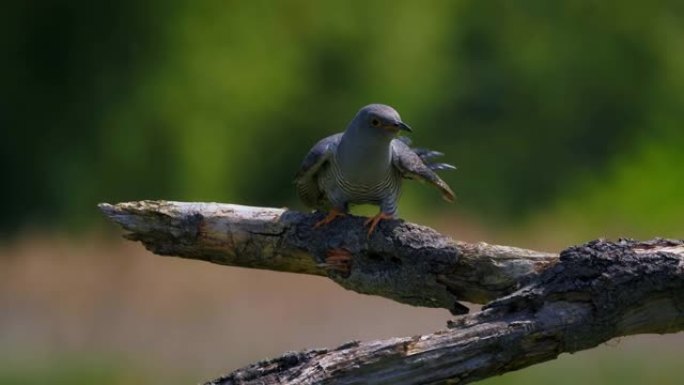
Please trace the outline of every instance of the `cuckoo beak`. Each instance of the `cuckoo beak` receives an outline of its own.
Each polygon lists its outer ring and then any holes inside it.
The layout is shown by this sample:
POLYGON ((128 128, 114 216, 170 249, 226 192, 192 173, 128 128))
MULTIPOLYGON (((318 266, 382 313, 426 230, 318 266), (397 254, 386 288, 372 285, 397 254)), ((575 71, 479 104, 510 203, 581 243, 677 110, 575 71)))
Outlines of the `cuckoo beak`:
POLYGON ((408 132, 412 132, 412 130, 410 126, 403 122, 399 121, 400 122, 394 123, 394 126, 398 128, 399 130, 403 130, 408 132))

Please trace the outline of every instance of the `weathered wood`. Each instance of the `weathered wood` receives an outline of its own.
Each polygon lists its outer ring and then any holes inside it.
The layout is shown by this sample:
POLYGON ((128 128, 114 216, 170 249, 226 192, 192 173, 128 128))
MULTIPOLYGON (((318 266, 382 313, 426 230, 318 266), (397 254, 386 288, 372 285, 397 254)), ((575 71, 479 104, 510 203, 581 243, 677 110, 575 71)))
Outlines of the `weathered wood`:
POLYGON ((314 230, 313 225, 322 216, 281 209, 211 203, 190 203, 159 201, 141 201, 98 206, 106 215, 128 231, 126 238, 139 241, 156 254, 198 259, 225 265, 327 276, 345 288, 361 293, 381 296, 411 305, 446 308, 457 314, 468 310, 457 302, 484 303, 515 290, 519 282, 557 261, 557 255, 512 247, 458 242, 429 228, 397 220, 383 222, 369 239, 363 224, 364 218, 352 216, 337 219, 325 227, 314 230), (328 251, 343 249, 354 255, 349 276, 322 267, 328 251))
POLYGON ((205 385, 334 384, 383 384, 404 385, 427 384, 465 384, 553 359, 563 352, 573 352, 594 347, 615 337, 641 333, 670 333, 684 330, 684 248, 680 242, 658 240, 648 243, 625 241, 614 243, 600 241, 563 251, 558 263, 532 279, 520 290, 486 305, 481 312, 458 318, 449 324, 449 329, 426 335, 365 342, 352 342, 331 350, 321 349, 286 354, 276 359, 260 362, 235 371, 205 385))
POLYGON ((375 233, 368 239, 361 218, 351 216, 339 219, 323 229, 313 230, 313 225, 321 216, 285 210, 222 204, 143 201, 99 206, 104 213, 128 231, 126 238, 140 241, 150 250, 158 254, 198 259, 227 265, 328 276, 347 289, 382 296, 413 305, 449 308, 454 314, 465 311, 457 300, 487 303, 480 312, 452 320, 447 329, 428 335, 349 343, 335 349, 319 349, 287 354, 275 359, 254 364, 208 383, 218 385, 249 384, 464 384, 553 359, 561 353, 588 349, 615 337, 641 333, 670 333, 684 330, 684 242, 659 239, 647 242, 621 240, 616 243, 597 241, 567 249, 558 255, 502 246, 457 242, 428 228, 400 221, 383 222, 375 233), (343 249, 354 255, 350 273, 344 276, 323 266, 328 251, 343 249))

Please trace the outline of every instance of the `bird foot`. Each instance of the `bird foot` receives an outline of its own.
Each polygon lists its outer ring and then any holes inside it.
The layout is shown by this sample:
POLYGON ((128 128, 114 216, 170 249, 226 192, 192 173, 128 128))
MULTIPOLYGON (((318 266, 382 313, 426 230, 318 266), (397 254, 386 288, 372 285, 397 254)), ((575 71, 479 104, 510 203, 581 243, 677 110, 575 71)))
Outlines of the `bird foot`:
POLYGON ((386 219, 393 219, 392 215, 387 214, 382 212, 381 212, 376 215, 376 216, 369 218, 364 222, 364 226, 369 226, 370 224, 370 227, 368 231, 368 237, 370 237, 378 225, 381 220, 386 219))
POLYGON ((316 223, 313 227, 316 229, 320 227, 328 224, 334 220, 335 218, 346 215, 345 213, 337 209, 333 209, 331 210, 330 210, 326 217, 316 223))
POLYGON ((348 250, 339 248, 341 249, 331 249, 327 251, 326 256, 325 263, 320 265, 325 268, 336 271, 344 275, 346 278, 350 273, 352 261, 352 254, 348 250))

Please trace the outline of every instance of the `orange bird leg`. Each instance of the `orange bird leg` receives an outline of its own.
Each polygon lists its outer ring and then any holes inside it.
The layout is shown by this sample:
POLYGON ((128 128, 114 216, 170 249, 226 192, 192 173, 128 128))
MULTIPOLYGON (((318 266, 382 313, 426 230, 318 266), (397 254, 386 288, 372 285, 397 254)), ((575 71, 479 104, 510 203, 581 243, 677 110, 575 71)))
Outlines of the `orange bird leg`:
POLYGON ((374 231, 381 220, 386 219, 393 219, 393 216, 382 212, 380 212, 375 216, 365 221, 364 226, 368 226, 370 223, 370 227, 368 231, 368 237, 372 236, 371 235, 374 231))
POLYGON ((326 217, 319 221, 314 225, 314 229, 316 229, 324 225, 326 225, 333 221, 336 218, 340 216, 344 216, 346 215, 344 212, 334 208, 330 210, 326 217))

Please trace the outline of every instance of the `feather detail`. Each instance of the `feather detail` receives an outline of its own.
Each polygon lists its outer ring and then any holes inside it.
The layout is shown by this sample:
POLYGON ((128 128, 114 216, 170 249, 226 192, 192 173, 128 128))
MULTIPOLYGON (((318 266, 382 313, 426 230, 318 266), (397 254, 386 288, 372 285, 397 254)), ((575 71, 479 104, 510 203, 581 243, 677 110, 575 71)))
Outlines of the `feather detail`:
POLYGON ((431 163, 426 165, 431 169, 435 171, 448 170, 455 170, 458 168, 450 164, 444 163, 431 163))
POLYGON ((436 157, 439 152, 428 150, 419 149, 418 152, 407 145, 405 141, 400 140, 392 141, 393 157, 393 162, 395 166, 401 173, 403 177, 427 182, 439 189, 444 200, 451 202, 455 201, 455 195, 447 183, 442 180, 434 171, 437 170, 455 169, 455 167, 445 163, 427 163, 424 158, 436 157))

